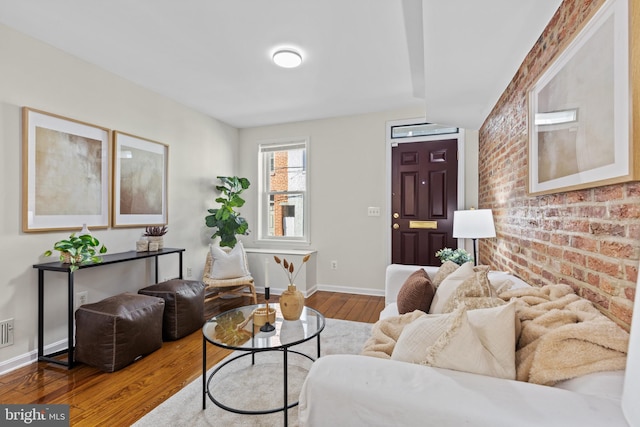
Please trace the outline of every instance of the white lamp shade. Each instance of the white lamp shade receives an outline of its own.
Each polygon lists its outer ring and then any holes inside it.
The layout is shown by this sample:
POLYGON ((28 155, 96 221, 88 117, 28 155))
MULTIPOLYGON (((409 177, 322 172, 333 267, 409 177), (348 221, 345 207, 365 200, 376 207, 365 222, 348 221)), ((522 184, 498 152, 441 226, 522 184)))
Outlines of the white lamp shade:
POLYGON ((470 210, 454 211, 453 229, 453 238, 471 238, 475 239, 480 238, 490 238, 496 236, 495 228, 491 209, 480 209, 476 210, 470 210))

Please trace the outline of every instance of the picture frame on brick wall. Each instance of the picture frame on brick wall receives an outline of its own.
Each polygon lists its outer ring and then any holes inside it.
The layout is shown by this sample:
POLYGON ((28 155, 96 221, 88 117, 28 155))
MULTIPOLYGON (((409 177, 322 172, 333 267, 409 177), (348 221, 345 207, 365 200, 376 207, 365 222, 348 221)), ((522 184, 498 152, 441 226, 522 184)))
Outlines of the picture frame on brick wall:
POLYGON ((629 0, 608 0, 591 18, 582 29, 554 59, 534 84, 529 93, 529 109, 528 194, 533 195, 547 194, 619 183, 638 179, 638 160, 634 151, 631 128, 630 71, 629 0))

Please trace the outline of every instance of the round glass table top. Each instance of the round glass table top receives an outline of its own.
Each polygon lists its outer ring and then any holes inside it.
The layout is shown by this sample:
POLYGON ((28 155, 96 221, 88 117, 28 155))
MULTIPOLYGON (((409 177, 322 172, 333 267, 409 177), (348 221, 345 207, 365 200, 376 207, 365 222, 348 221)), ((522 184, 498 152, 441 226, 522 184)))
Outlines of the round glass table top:
POLYGON ((318 336, 325 326, 325 318, 320 312, 308 307, 304 307, 299 319, 294 321, 284 320, 278 303, 269 304, 270 309, 275 309, 275 321, 271 324, 276 328, 271 331, 263 332, 260 327, 254 324, 254 311, 259 308, 266 308, 265 304, 245 306, 232 309, 215 316, 206 322, 202 329, 204 338, 211 343, 224 348, 240 350, 246 350, 273 349, 289 347, 309 340, 318 336))

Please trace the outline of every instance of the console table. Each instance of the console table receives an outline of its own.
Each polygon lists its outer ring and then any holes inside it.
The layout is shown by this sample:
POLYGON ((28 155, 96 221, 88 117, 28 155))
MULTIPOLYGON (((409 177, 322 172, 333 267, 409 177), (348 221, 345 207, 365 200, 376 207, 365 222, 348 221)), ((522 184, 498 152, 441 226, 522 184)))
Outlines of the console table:
MULTIPOLYGON (((49 362, 65 366, 71 369, 74 363, 74 349, 73 345, 74 341, 74 273, 70 268, 70 264, 64 264, 60 262, 52 262, 32 265, 38 270, 38 360, 49 362), (67 273, 68 281, 68 349, 44 355, 44 271, 50 271, 67 273), (67 352, 67 361, 61 360, 53 357, 67 352)), ((157 251, 147 252, 139 252, 133 251, 103 255, 101 257, 102 263, 88 263, 80 265, 77 270, 97 267, 112 264, 150 258, 155 258, 155 281, 158 282, 158 257, 163 255, 174 254, 179 254, 179 273, 178 278, 182 279, 183 261, 183 253, 186 249, 176 248, 164 248, 157 251)))

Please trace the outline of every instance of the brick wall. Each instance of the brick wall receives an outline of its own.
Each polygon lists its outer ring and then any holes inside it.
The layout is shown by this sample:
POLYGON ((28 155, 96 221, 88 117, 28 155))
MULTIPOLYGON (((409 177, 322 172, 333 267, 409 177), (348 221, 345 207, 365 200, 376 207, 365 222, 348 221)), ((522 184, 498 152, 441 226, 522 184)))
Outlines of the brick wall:
MULTIPOLYGON (((492 268, 510 271, 533 285, 564 283, 571 285, 578 294, 594 302, 599 309, 627 329, 630 325, 640 251, 640 183, 636 182, 529 198, 526 193, 528 136, 527 119, 527 92, 553 58, 592 14, 603 4, 604 0, 565 0, 525 60, 480 130, 479 135, 479 207, 493 209, 496 224, 497 238, 480 240, 480 257, 483 262, 491 264, 492 268)), ((636 107, 634 115, 637 127, 640 115, 636 107)), ((637 72, 637 59, 633 65, 637 72)), ((637 88, 634 97, 637 102, 637 88)), ((636 135, 636 145, 640 144, 636 135)))

